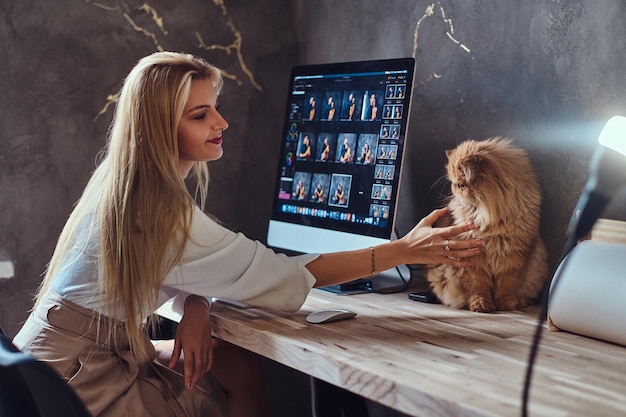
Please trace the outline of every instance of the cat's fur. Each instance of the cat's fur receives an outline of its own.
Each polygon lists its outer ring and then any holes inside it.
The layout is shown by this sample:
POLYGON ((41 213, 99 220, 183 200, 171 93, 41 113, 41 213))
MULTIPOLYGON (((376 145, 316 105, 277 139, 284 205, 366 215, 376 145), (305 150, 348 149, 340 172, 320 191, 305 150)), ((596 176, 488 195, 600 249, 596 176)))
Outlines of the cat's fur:
POLYGON ((446 265, 433 266, 427 269, 426 275, 433 291, 444 304, 457 308, 466 308, 479 312, 491 312, 497 310, 510 310, 530 304, 536 300, 546 284, 548 278, 546 249, 539 233, 541 194, 536 175, 525 151, 513 145, 509 138, 492 138, 484 141, 469 140, 462 143, 454 150, 446 151, 448 162, 446 166, 447 177, 451 184, 452 194, 448 205, 450 209, 449 217, 442 222, 446 224, 459 224, 472 223, 477 227, 470 234, 485 241, 481 254, 471 259, 473 265, 464 269, 446 265))

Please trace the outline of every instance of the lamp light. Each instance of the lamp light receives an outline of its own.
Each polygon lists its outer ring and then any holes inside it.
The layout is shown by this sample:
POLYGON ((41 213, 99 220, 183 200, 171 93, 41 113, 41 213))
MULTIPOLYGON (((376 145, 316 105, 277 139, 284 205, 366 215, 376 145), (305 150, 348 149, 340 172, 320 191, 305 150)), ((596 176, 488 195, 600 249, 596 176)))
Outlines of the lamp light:
POLYGON ((626 184, 626 117, 620 116, 613 116, 605 125, 598 138, 598 142, 601 146, 597 147, 590 161, 589 170, 590 175, 572 215, 568 230, 569 241, 566 247, 565 255, 575 246, 577 241, 586 236, 591 230, 593 225, 612 196, 622 185, 626 184))
POLYGON ((607 123, 599 135, 598 142, 602 145, 626 156, 626 117, 620 116, 613 116, 607 123))
MULTIPOLYGON (((567 240, 563 251, 559 268, 563 268, 569 259, 568 255, 581 239, 587 235, 611 198, 626 182, 626 117, 615 116, 607 121, 598 138, 599 145, 592 156, 589 166, 589 178, 574 209, 567 231, 567 240)), ((528 405, 533 366, 536 359, 544 322, 547 320, 549 296, 556 288, 561 274, 557 271, 553 276, 551 284, 547 287, 541 301, 538 320, 529 356, 522 398, 522 417, 528 417, 528 405)))

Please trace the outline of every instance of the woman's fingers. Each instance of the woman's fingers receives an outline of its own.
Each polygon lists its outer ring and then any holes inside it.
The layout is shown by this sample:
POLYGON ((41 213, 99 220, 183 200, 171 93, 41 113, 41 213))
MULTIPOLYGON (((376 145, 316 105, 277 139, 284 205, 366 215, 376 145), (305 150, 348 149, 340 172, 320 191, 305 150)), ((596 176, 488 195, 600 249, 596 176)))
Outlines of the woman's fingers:
POLYGON ((182 349, 179 339, 175 339, 170 361, 168 365, 168 367, 172 369, 177 365, 181 355, 182 349))
POLYGON ((484 244, 482 240, 478 239, 455 239, 457 240, 449 239, 445 239, 441 244, 445 252, 453 251, 466 250, 476 249, 476 248, 480 249, 484 244))
POLYGON ((442 263, 458 267, 468 267, 472 265, 471 258, 480 254, 483 245, 483 241, 479 239, 457 240, 446 239, 442 244, 442 263))
POLYGON ((469 231, 475 229, 474 225, 470 223, 467 224, 457 225, 445 227, 441 228, 440 231, 444 236, 448 236, 455 237, 461 234, 469 231))
POLYGON ((210 343, 208 347, 204 347, 200 350, 197 346, 193 349, 189 348, 187 354, 185 355, 184 366, 185 384, 188 389, 193 389, 203 375, 209 371, 212 365, 213 355, 212 343, 210 343))
POLYGON ((193 352, 189 352, 185 354, 185 359, 183 363, 184 365, 184 373, 185 385, 188 390, 192 390, 195 385, 194 381, 195 377, 194 368, 195 368, 195 364, 193 352))
POLYGON ((444 207, 444 208, 434 210, 420 221, 418 225, 428 226, 432 226, 437 220, 446 215, 449 211, 448 207, 444 207))

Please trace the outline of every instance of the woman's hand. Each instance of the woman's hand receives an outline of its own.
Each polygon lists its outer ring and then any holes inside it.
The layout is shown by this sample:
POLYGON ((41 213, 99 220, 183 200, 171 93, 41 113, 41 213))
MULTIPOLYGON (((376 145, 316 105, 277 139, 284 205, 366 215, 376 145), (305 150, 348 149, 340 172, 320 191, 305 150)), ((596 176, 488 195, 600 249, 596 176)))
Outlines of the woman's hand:
POLYGON ((468 267, 472 265, 470 258, 480 254, 483 243, 480 239, 469 239, 460 237, 460 235, 475 228, 473 224, 443 227, 433 227, 437 220, 447 215, 449 211, 448 207, 435 210, 425 217, 406 235, 400 240, 409 247, 409 253, 412 259, 409 263, 424 264, 438 264, 443 263, 458 267, 468 267))
POLYGON ((320 287, 342 283, 358 278, 368 276, 376 272, 386 270, 402 264, 437 264, 444 263, 459 267, 468 267, 472 264, 470 258, 480 254, 483 244, 482 240, 462 238, 458 236, 475 228, 472 224, 458 226, 442 227, 433 227, 434 222, 448 214, 448 208, 434 211, 423 219, 406 235, 400 239, 373 247, 359 250, 322 254, 317 258, 306 265, 307 269, 313 274, 316 280, 315 286, 320 287))
POLYGON ((211 369, 213 358, 213 344, 211 332, 210 317, 210 306, 208 302, 205 298, 191 294, 185 301, 184 313, 182 319, 177 327, 173 352, 168 367, 173 368, 178 364, 182 351, 184 377, 186 389, 193 389, 200 378, 211 369))

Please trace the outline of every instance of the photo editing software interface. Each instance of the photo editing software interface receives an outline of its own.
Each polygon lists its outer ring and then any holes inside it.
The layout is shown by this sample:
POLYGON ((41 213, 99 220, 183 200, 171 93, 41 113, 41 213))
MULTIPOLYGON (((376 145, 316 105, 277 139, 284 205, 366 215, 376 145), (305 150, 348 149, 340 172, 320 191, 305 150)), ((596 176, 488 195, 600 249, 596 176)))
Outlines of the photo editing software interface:
POLYGON ((355 249, 389 241, 393 231, 393 219, 395 214, 414 69, 414 58, 299 66, 292 69, 272 214, 268 230, 268 245, 302 253, 313 253, 355 249))

